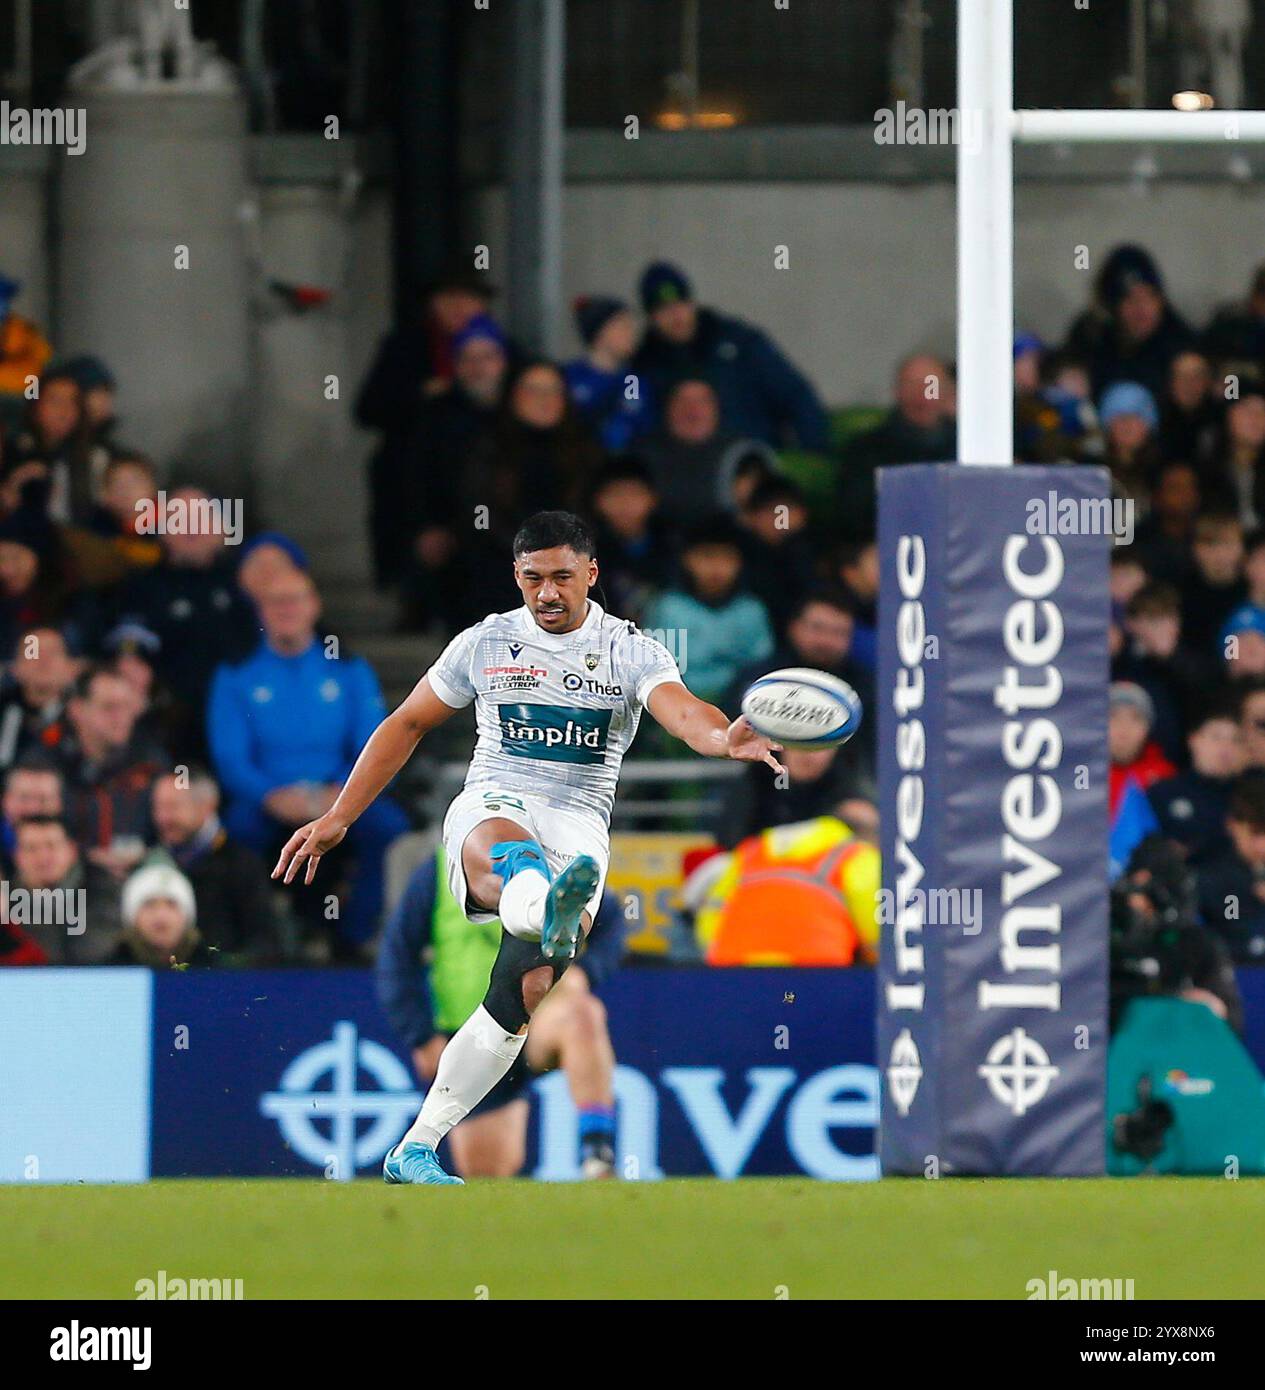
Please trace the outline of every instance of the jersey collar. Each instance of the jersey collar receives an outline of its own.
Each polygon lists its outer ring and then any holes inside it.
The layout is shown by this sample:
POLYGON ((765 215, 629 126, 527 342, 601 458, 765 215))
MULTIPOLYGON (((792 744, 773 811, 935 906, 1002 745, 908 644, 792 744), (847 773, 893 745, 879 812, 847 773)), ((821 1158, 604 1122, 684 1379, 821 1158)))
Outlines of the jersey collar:
POLYGON ((550 633, 540 628, 530 610, 525 603, 519 610, 521 624, 533 642, 547 649, 560 649, 568 646, 594 631, 600 624, 604 615, 603 610, 597 602, 590 597, 588 614, 580 627, 569 632, 558 634, 550 633))

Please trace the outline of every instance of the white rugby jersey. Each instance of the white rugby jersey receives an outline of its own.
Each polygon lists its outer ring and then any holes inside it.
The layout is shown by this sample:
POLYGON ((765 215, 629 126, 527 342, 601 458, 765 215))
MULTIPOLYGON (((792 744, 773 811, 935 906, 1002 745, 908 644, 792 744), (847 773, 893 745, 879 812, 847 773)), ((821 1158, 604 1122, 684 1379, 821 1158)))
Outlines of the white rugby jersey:
POLYGON ((662 643, 640 632, 631 622, 613 618, 591 599, 584 623, 569 634, 552 634, 540 629, 527 606, 490 616, 455 637, 426 674, 438 698, 456 709, 475 702, 478 738, 464 786, 527 792, 558 808, 594 812, 609 824, 622 760, 635 735, 645 700, 659 684, 682 681, 675 659, 662 643))

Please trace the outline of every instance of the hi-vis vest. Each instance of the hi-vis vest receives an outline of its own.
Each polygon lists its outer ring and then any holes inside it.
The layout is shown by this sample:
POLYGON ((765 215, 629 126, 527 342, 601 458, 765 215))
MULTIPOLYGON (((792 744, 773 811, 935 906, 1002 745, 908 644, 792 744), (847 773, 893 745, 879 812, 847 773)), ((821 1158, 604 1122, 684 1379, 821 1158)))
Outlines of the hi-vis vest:
POLYGON ((857 838, 845 823, 833 817, 822 817, 788 826, 769 829, 740 843, 732 853, 732 862, 714 885, 696 919, 696 930, 711 965, 846 965, 876 959, 878 942, 878 894, 881 879, 879 850, 857 838))

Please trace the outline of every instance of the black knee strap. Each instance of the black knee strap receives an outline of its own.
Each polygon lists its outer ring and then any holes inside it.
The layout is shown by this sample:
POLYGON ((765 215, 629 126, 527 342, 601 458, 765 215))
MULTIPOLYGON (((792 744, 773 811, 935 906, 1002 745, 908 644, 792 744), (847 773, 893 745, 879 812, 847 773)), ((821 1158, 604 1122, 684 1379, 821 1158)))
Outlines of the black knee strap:
POLYGON ((570 960, 551 960, 544 957, 537 942, 521 940, 503 930, 499 951, 493 966, 483 1005, 487 1012, 506 1032, 517 1033, 529 1020, 522 994, 522 979, 529 972, 543 966, 551 968, 554 984, 570 964, 570 960))

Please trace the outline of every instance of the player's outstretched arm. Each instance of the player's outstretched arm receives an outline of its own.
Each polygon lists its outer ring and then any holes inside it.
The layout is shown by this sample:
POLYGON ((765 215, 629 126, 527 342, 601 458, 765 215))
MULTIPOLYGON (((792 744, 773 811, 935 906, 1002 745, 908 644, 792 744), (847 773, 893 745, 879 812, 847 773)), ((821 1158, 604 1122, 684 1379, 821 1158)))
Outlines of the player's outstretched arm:
POLYGON ((427 677, 423 677, 404 701, 380 723, 366 743, 333 805, 323 816, 297 829, 283 848, 271 876, 291 883, 306 860, 305 882, 311 884, 321 857, 342 841, 348 829, 405 764, 422 737, 457 712, 435 694, 427 677))
POLYGON ((652 715, 669 733, 685 742, 692 750, 704 756, 764 762, 779 773, 786 771, 774 755, 781 748, 756 731, 743 715, 732 721, 718 708, 696 697, 681 683, 667 682, 655 687, 648 696, 646 706, 652 715))

